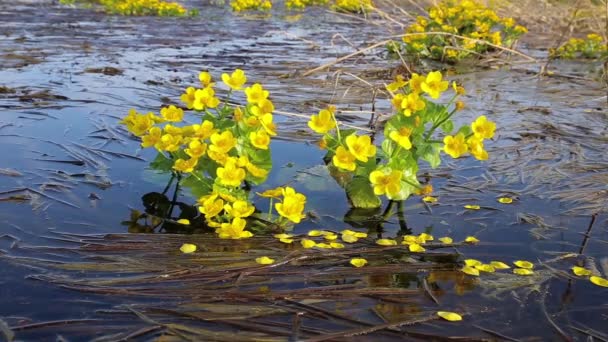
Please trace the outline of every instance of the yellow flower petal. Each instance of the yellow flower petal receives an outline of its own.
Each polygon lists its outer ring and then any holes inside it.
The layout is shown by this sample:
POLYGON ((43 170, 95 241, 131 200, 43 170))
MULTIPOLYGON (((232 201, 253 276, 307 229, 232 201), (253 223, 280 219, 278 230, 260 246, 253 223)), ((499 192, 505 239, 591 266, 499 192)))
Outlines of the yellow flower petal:
POLYGON ((276 234, 275 233, 274 238, 280 239, 291 238, 294 236, 291 234, 282 233, 280 234, 276 234))
POLYGON ((281 242, 286 244, 290 244, 293 243, 294 240, 291 238, 282 238, 278 240, 281 242))
POLYGON ((376 244, 383 246, 390 246, 397 245, 397 243, 395 240, 391 239, 378 239, 377 241, 376 239, 376 244))
POLYGON ((368 263, 366 259, 362 258, 354 258, 350 260, 350 264, 358 268, 361 267, 365 266, 368 263))
POLYGON ((480 208, 480 206, 478 205, 465 205, 464 208, 472 210, 479 210, 480 208))
POLYGON ((426 250, 426 249, 418 244, 414 243, 409 245, 409 251, 411 252, 418 253, 425 252, 426 250))
POLYGON ((367 238, 368 236, 368 234, 363 232, 355 232, 354 235, 355 236, 358 238, 367 238))
POLYGON ((521 268, 515 268, 513 271, 514 274, 526 276, 534 274, 534 273, 531 269, 521 268))
POLYGON ((505 263, 498 261, 491 261, 490 264, 491 265, 496 269, 509 269, 510 267, 505 263))
POLYGON ((495 272, 495 268, 491 265, 487 264, 478 264, 480 265, 475 265, 474 268, 476 268, 476 269, 484 272, 493 273, 495 272))
POLYGON ((479 276, 479 270, 478 270, 473 267, 467 266, 465 266, 460 270, 464 273, 473 276, 479 276))
POLYGON ((422 201, 428 203, 435 203, 439 200, 435 197, 431 196, 427 196, 422 198, 422 201))
POLYGON ((451 321, 460 321, 462 320, 462 316, 458 314, 453 312, 439 311, 438 310, 437 315, 446 320, 451 321))
POLYGON ((426 233, 421 233, 418 237, 419 241, 425 241, 423 242, 429 241, 433 241, 434 239, 435 238, 431 235, 426 233))
POLYGON ((330 244, 326 243, 317 243, 315 246, 315 247, 325 249, 329 249, 333 247, 330 244))
POLYGON ((333 233, 332 234, 331 232, 326 234, 325 233, 324 238, 327 240, 336 240, 338 238, 337 234, 333 233))
POLYGON ((465 260, 464 261, 466 266, 475 267, 473 266, 481 265, 482 263, 481 261, 474 259, 467 259, 465 260))
POLYGON ((582 267, 577 266, 573 266, 572 269, 573 273, 578 276, 589 276, 593 273, 591 271, 582 267))
POLYGON ((349 234, 343 234, 342 236, 342 240, 345 242, 349 243, 353 243, 358 241, 358 239, 355 235, 349 234))
POLYGON ((502 203, 503 204, 510 204, 514 201, 513 200, 512 198, 504 197, 500 197, 502 198, 498 198, 498 202, 502 203))
POLYGON ((440 237, 442 238, 437 239, 441 242, 445 244, 451 244, 453 243, 453 239, 450 237, 440 237))
POLYGON ((465 242, 468 243, 476 244, 477 243, 481 241, 476 238, 477 237, 471 236, 469 236, 465 238, 465 242))
POLYGON ((603 278, 598 276, 591 276, 590 279, 590 281, 594 284, 598 286, 604 287, 608 287, 608 279, 603 278))
POLYGON ((186 254, 195 252, 197 250, 197 246, 193 244, 185 243, 180 247, 180 251, 186 254))
POLYGON ((305 248, 312 248, 316 246, 316 242, 312 240, 308 239, 302 239, 301 241, 301 245, 305 248))
POLYGON ((534 264, 528 261, 522 260, 517 260, 512 263, 520 268, 529 269, 530 269, 534 268, 534 264))
POLYGON ((190 225, 190 221, 187 219, 180 219, 176 221, 179 224, 186 225, 190 225))
POLYGON ((320 230, 312 230, 308 232, 308 236, 315 237, 317 237, 325 234, 325 232, 320 230))
POLYGON ((330 242, 330 246, 333 248, 334 248, 338 249, 346 247, 344 245, 344 244, 336 242, 330 242))
POLYGON ((275 261, 275 260, 266 256, 262 256, 255 259, 256 263, 263 265, 269 265, 274 263, 275 261))

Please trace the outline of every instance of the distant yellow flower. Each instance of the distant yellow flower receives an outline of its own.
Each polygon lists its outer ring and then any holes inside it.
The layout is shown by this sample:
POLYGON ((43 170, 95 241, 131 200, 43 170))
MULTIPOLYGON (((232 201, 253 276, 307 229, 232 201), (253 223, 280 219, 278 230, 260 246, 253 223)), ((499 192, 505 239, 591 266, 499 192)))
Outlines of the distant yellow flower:
POLYGON ((345 141, 349 151, 358 160, 364 163, 368 161, 368 158, 376 156, 376 146, 372 144, 370 136, 365 135, 361 136, 357 136, 353 134, 346 137, 345 141))
POLYGON ((208 138, 212 135, 218 131, 214 127, 214 123, 208 120, 204 120, 199 126, 199 124, 195 124, 191 126, 193 131, 193 136, 200 139, 200 140, 204 140, 208 138))
POLYGON ((230 89, 235 90, 240 90, 247 80, 247 78, 243 70, 239 69, 237 69, 230 75, 226 74, 228 73, 223 73, 221 76, 222 80, 230 89))
POLYGON ((210 73, 206 71, 202 71, 204 72, 199 73, 199 80, 203 86, 204 87, 210 87, 214 85, 212 82, 212 77, 210 73))
POLYGON ((249 139, 252 145, 257 148, 260 149, 264 150, 268 150, 268 149, 270 142, 270 137, 266 132, 266 131, 261 130, 263 131, 255 131, 250 133, 249 135, 249 139))
POLYGON ((342 146, 338 146, 335 154, 332 159, 334 165, 339 168, 349 171, 354 171, 356 168, 356 157, 348 150, 342 146))
POLYGON ((465 142, 465 137, 462 133, 459 133, 455 136, 446 135, 443 140, 444 144, 444 149, 445 153, 449 154, 453 158, 458 158, 462 155, 467 152, 468 148, 465 142))
POLYGON ((534 264, 528 261, 522 260, 517 260, 512 263, 518 267, 526 269, 530 269, 534 268, 534 264))
POLYGON ((246 201, 241 200, 237 200, 231 204, 224 204, 224 211, 228 214, 234 218, 237 217, 243 218, 248 217, 255 212, 255 207, 246 201))
POLYGON ((427 74, 426 79, 422 82, 420 86, 421 90, 428 94, 434 99, 438 99, 443 91, 447 90, 449 83, 442 80, 442 75, 440 71, 434 71, 427 74))
POLYGON ((404 80, 404 79, 403 75, 397 75, 395 81, 387 85, 386 88, 389 91, 393 93, 395 92, 406 85, 407 85, 408 82, 404 80))
POLYGON ((608 287, 608 279, 603 278, 598 276, 591 276, 590 279, 590 281, 594 284, 598 286, 604 287, 608 287))
POLYGON ((237 145, 237 139, 233 135, 231 131, 225 131, 221 133, 215 133, 210 136, 211 144, 208 150, 220 153, 227 153, 233 148, 237 145))
POLYGON ((254 235, 250 232, 244 230, 247 222, 243 219, 238 217, 233 219, 231 223, 222 223, 220 228, 216 229, 216 233, 218 234, 221 239, 239 239, 252 237, 254 235))
POLYGON ((193 244, 185 243, 180 247, 180 251, 185 254, 187 254, 195 252, 197 250, 197 246, 193 244))
POLYGON ((424 81, 425 83, 425 77, 416 73, 412 73, 411 77, 409 81, 409 86, 412 93, 418 93, 418 94, 422 92, 421 86, 424 81))
POLYGON ((240 185, 245 178, 246 174, 245 170, 236 166, 236 162, 233 158, 229 158, 223 167, 218 167, 216 172, 221 184, 223 185, 236 187, 240 185))
POLYGON ((215 91, 212 88, 208 87, 203 89, 197 89, 194 93, 194 100, 192 104, 193 109, 201 111, 207 108, 215 108, 219 105, 220 101, 215 95, 215 91))
POLYGON ((469 236, 465 238, 465 242, 468 243, 475 244, 480 242, 481 241, 476 238, 477 237, 471 236, 469 236))
POLYGON ((534 274, 534 273, 531 269, 521 268, 516 268, 512 270, 514 274, 526 276, 534 274))
POLYGON ((453 312, 439 311, 438 310, 437 315, 440 317, 448 321, 460 321, 462 320, 462 316, 458 314, 453 312))
POLYGON ((265 100, 269 97, 269 93, 268 91, 263 89, 262 85, 258 83, 256 83, 249 87, 245 88, 245 93, 247 97, 247 102, 254 104, 258 104, 261 100, 265 100))
POLYGON ((396 142, 403 148, 407 150, 411 149, 412 145, 410 138, 412 130, 413 129, 411 129, 407 127, 401 127, 400 129, 390 132, 389 137, 392 140, 396 142))
POLYGON ((196 88, 192 87, 188 87, 185 91, 180 97, 181 101, 185 103, 188 109, 193 109, 194 107, 195 96, 196 88))
POLYGON ((161 108, 160 113, 164 120, 172 122, 180 122, 183 120, 184 114, 183 110, 173 105, 168 106, 170 107, 165 107, 161 108))
POLYGON ((471 266, 462 266, 464 267, 460 270, 464 273, 473 276, 479 276, 479 270, 471 266))
POLYGON ((400 108, 404 116, 409 117, 414 113, 424 109, 426 106, 425 102, 421 99, 418 93, 411 93, 401 99, 400 108))
POLYGON ((322 109, 324 110, 319 111, 318 115, 312 115, 310 120, 307 125, 314 131, 319 134, 324 134, 328 132, 333 129, 337 125, 333 117, 333 111, 335 107, 332 106, 327 109, 322 109))
POLYGON ((389 197, 396 196, 401 190, 401 182, 402 172, 395 170, 391 170, 389 174, 384 172, 386 171, 376 170, 371 172, 369 178, 372 185, 374 189, 374 194, 379 196, 385 194, 389 197))
POLYGON ((385 239, 380 239, 376 240, 376 244, 383 246, 392 246, 397 245, 397 243, 396 241, 392 239, 388 239, 384 238, 385 239))
POLYGON ((314 246, 317 248, 328 249, 332 249, 331 244, 327 243, 318 243, 314 246))
POLYGON ((263 256, 255 259, 256 263, 260 264, 261 265, 269 265, 274 263, 275 261, 275 260, 267 256, 263 256))
POLYGON ((299 223, 305 216, 303 213, 305 207, 306 199, 304 195, 300 193, 296 193, 294 189, 290 187, 285 187, 283 190, 283 202, 275 204, 275 208, 280 215, 295 223, 299 223))
POLYGON ((196 166, 198 162, 198 158, 191 158, 187 160, 184 160, 180 158, 180 159, 175 160, 173 167, 174 170, 181 172, 187 173, 191 173, 194 169, 196 166))
POLYGON ((512 200, 514 199, 506 197, 502 197, 498 199, 498 202, 505 204, 510 204, 514 201, 512 200))
POLYGON ((589 276, 593 273, 591 271, 582 267, 578 266, 573 266, 572 269, 573 273, 578 276, 589 276))
POLYGON ((480 139, 492 139, 495 133, 496 125, 494 122, 487 120, 486 116, 482 115, 477 118, 471 125, 472 130, 476 137, 480 139))
POLYGON ((368 263, 366 259, 362 258, 353 258, 350 260, 350 264, 357 268, 365 266, 368 263))
POLYGON ((464 109, 465 107, 465 103, 462 101, 457 101, 456 100, 455 105, 454 109, 457 111, 460 111, 464 109))
POLYGON ((312 240, 308 239, 303 239, 300 241, 302 246, 307 249, 310 248, 312 248, 316 246, 316 242, 312 240))

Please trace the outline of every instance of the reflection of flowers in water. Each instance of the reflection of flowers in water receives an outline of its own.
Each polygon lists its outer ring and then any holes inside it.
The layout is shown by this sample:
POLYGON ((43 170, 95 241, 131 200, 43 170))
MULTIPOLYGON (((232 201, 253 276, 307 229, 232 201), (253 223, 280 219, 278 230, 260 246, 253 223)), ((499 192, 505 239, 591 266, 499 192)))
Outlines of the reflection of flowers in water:
POLYGON ((453 283, 453 289, 456 294, 463 295, 467 292, 472 291, 477 286, 478 282, 477 278, 470 277, 459 271, 431 271, 426 279, 435 295, 442 296, 446 291, 446 287, 444 284, 449 283, 453 283), (442 287, 443 284, 445 287, 442 287))

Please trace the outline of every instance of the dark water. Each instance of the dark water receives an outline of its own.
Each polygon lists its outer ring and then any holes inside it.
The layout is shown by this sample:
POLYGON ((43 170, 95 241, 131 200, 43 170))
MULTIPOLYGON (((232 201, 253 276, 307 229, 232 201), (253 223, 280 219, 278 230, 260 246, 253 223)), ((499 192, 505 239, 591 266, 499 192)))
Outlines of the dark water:
MULTIPOLYGON (((318 9, 306 11, 298 22, 279 10, 271 18, 239 17, 220 7, 205 5, 197 18, 130 18, 107 16, 90 9, 71 8, 44 1, 20 1, 0 4, 0 85, 13 90, 0 93, 0 168, 18 171, 18 176, 0 175, 0 318, 13 328, 34 322, 74 319, 95 319, 73 325, 16 331, 18 340, 54 340, 60 335, 71 340, 90 340, 107 332, 127 331, 128 319, 110 319, 99 310, 110 310, 121 304, 161 304, 153 298, 77 292, 30 277, 54 272, 14 258, 27 257, 66 262, 85 260, 83 254, 66 251, 79 243, 59 240, 57 232, 80 234, 126 233, 130 209, 142 209, 141 196, 149 192, 161 191, 169 177, 145 169, 153 153, 139 150, 139 143, 117 132, 117 121, 131 108, 156 111, 167 101, 176 101, 183 88, 195 83, 199 70, 209 70, 215 75, 242 67, 251 81, 261 82, 270 91, 277 110, 310 115, 331 101, 344 110, 369 111, 373 107, 369 86, 346 74, 350 72, 378 86, 391 80, 391 71, 399 62, 386 60, 381 49, 340 66, 342 77, 336 83, 334 70, 301 77, 301 72, 368 45, 375 40, 400 32, 396 27, 374 25, 318 9), (119 71, 117 75, 103 74, 90 69, 112 67, 119 71), (24 202, 8 196, 27 193, 24 202), (70 165, 76 155, 85 165, 70 165), (36 190, 12 193, 8 191, 26 188, 36 190)), ((568 77, 538 78, 523 71, 536 65, 500 70, 467 69, 451 76, 465 85, 467 108, 458 120, 467 121, 485 113, 498 123, 497 140, 489 145, 491 158, 486 164, 469 160, 449 161, 431 173, 440 202, 429 211, 416 197, 405 202, 406 221, 413 233, 429 232, 436 236, 452 236, 456 242, 474 234, 483 244, 458 248, 464 259, 545 261, 580 251, 592 214, 598 215, 582 254, 549 263, 537 285, 521 287, 489 276, 469 282, 457 271, 430 271, 420 275, 396 274, 378 282, 379 287, 419 288, 418 279, 426 276, 445 307, 471 313, 465 325, 429 323, 420 330, 472 337, 495 338, 472 326, 479 326, 516 338, 558 340, 555 324, 578 341, 587 337, 572 327, 608 334, 608 291, 583 279, 574 279, 551 272, 559 269, 567 274, 576 261, 595 266, 605 276, 608 271, 606 198, 608 193, 608 160, 604 152, 608 140, 605 95, 590 64, 560 63, 556 69, 568 77), (538 216, 547 224, 544 228, 518 219, 524 213, 538 216), (496 198, 506 194, 517 195, 520 199, 509 206, 497 204, 496 198), (463 205, 475 202, 487 208, 479 211, 464 211, 463 205)), ((349 207, 343 192, 321 166, 322 153, 314 146, 314 137, 306 132, 306 119, 278 115, 281 138, 272 144, 274 166, 268 186, 291 183, 308 196, 308 208, 315 217, 294 228, 297 234, 319 227, 337 230, 349 227, 349 207)), ((360 298, 339 309, 368 320, 371 306, 389 321, 398 321, 410 313, 403 305, 360 298)), ((400 228, 396 218, 390 218, 381 231, 369 224, 362 224, 374 236, 395 236, 400 228)), ((365 126, 370 114, 342 115, 350 124, 365 126)), ((381 99, 376 102, 378 112, 390 113, 389 102, 381 99)), ((543 54, 530 43, 526 51, 535 56, 543 54)), ((340 328, 327 322, 321 324, 328 332, 340 328)), ((305 286, 295 281, 283 287, 305 286)), ((83 278, 97 274, 80 271, 83 278)), ((191 7, 201 7, 200 2, 190 1, 191 7)))

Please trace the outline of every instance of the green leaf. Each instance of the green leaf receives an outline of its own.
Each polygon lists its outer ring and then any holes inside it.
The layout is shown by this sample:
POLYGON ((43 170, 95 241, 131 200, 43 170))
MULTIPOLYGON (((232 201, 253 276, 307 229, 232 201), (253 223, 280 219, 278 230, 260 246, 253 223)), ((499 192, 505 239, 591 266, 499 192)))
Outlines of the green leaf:
POLYGON ((441 146, 439 143, 420 143, 417 147, 417 155, 422 159, 426 161, 430 164, 431 168, 435 168, 439 166, 441 162, 440 154, 441 146))
POLYGON ((441 123, 440 127, 444 133, 448 134, 452 132, 454 128, 454 124, 452 120, 447 120, 442 124, 441 123))
POLYGON ((213 185, 213 179, 203 177, 200 173, 196 172, 183 179, 179 182, 182 187, 189 188, 193 196, 197 199, 208 194, 212 191, 213 185))
POLYGON ((374 194, 373 188, 368 178, 360 176, 355 176, 346 186, 346 192, 349 199, 353 207, 360 208, 376 208, 381 205, 381 201, 378 196, 374 194))
POLYGON ((167 158, 164 154, 159 152, 154 160, 150 163, 150 167, 155 170, 162 171, 172 171, 172 168, 174 163, 172 159, 167 158))
POLYGON ((472 134, 473 133, 471 127, 468 125, 464 125, 460 127, 456 134, 461 133, 466 137, 472 134))

